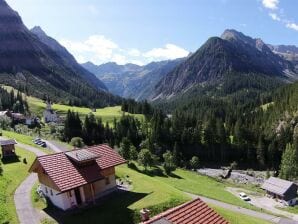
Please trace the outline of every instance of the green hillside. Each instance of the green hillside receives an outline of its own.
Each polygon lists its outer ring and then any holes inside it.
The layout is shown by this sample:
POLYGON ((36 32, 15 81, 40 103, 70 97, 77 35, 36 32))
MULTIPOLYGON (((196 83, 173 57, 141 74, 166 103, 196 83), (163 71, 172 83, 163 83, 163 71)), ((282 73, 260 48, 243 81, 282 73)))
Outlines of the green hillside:
MULTIPOLYGON (((71 106, 59 104, 54 104, 53 103, 52 108, 57 114, 61 116, 65 116, 68 110, 75 111, 73 112, 78 112, 81 118, 81 119, 91 112, 97 117, 101 117, 104 123, 109 122, 107 123, 112 123, 114 119, 114 118, 119 119, 124 114, 121 110, 121 106, 117 106, 101 108, 96 109, 96 112, 92 112, 93 111, 89 108, 85 107, 81 107, 71 106)), ((46 107, 46 104, 41 99, 23 94, 23 97, 27 100, 30 112, 41 117, 42 117, 44 111, 46 107)), ((144 119, 144 116, 141 114, 132 114, 134 115, 131 115, 136 117, 140 120, 144 119)), ((16 89, 9 86, 2 86, 9 92, 16 89)), ((128 113, 124 113, 127 115, 128 113)))

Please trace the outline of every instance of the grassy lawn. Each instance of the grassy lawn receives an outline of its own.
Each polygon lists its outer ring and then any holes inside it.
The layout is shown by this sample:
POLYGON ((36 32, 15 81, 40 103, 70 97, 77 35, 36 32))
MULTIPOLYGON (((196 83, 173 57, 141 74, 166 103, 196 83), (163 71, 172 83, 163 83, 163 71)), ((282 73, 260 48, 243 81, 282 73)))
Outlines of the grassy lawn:
MULTIPOLYGON (((207 177, 198 175, 196 173, 179 169, 170 177, 164 176, 161 172, 157 175, 151 175, 150 171, 145 174, 141 171, 134 170, 127 167, 127 165, 123 165, 116 168, 116 176, 125 182, 131 182, 131 192, 119 193, 113 195, 96 206, 73 213, 67 213, 61 216, 62 223, 82 223, 88 219, 88 223, 96 223, 100 220, 107 224, 112 223, 139 223, 139 210, 145 207, 150 209, 153 215, 157 214, 167 209, 175 206, 191 199, 182 192, 186 191, 216 199, 244 207, 248 207, 248 205, 228 192, 224 191, 225 185, 207 177)), ((248 223, 255 224, 266 224, 264 221, 216 207, 214 208, 231 223, 240 224, 248 223)), ((44 203, 35 198, 34 192, 32 192, 32 199, 36 207, 42 209, 46 207, 44 203)))
POLYGON ((209 206, 211 207, 232 224, 270 224, 267 221, 252 217, 238 213, 234 212, 218 207, 211 205, 209 206))
POLYGON ((279 207, 277 208, 291 213, 298 214, 298 205, 294 206, 289 206, 285 208, 281 208, 279 207))
POLYGON ((237 197, 226 191, 225 188, 230 185, 223 183, 219 182, 211 178, 206 176, 200 175, 195 172, 179 169, 178 169, 173 173, 178 177, 155 177, 165 183, 178 189, 182 191, 188 192, 193 194, 205 196, 214 199, 224 202, 247 208, 257 210, 255 207, 243 201, 237 197))
MULTIPOLYGON (((114 118, 119 119, 124 114, 128 114, 121 111, 121 106, 117 106, 101 108, 96 109, 96 112, 93 112, 91 110, 90 108, 82 107, 71 106, 58 104, 53 104, 52 107, 61 117, 66 116, 67 111, 69 110, 73 111, 78 112, 82 120, 87 114, 88 114, 92 112, 94 115, 99 118, 103 118, 102 119, 105 124, 107 122, 112 125, 114 120, 114 118)), ((41 115, 46 107, 46 105, 42 100, 32 97, 27 97, 28 104, 31 111, 36 114, 41 115)), ((144 119, 144 116, 140 114, 136 114, 132 115, 134 116, 141 120, 144 119)))
POLYGON ((10 131, 2 130, 2 135, 5 137, 9 138, 14 139, 18 142, 21 143, 35 147, 44 152, 47 154, 49 154, 53 152, 45 148, 41 147, 37 145, 32 142, 33 137, 27 135, 21 134, 14 132, 10 131))
MULTIPOLYGON (((103 203, 93 207, 84 209, 74 213, 73 212, 64 214, 60 218, 63 223, 84 223, 87 219, 89 223, 98 223, 100 219, 102 223, 109 224, 116 224, 124 223, 122 224, 139 223, 139 211, 144 207, 149 208, 152 212, 152 214, 158 214, 167 209, 178 205, 191 199, 178 189, 177 189, 166 184, 153 177, 148 176, 128 168, 127 165, 123 165, 116 168, 116 175, 124 181, 128 181, 131 182, 131 192, 115 193, 103 201, 103 203)), ((34 206, 41 209, 45 208, 44 203, 37 199, 34 191, 32 191, 32 198, 34 206)))
MULTIPOLYGON (((119 119, 124 114, 121 110, 121 106, 117 106, 101 108, 96 109, 96 112, 92 112, 91 109, 90 108, 82 107, 69 106, 67 105, 56 104, 52 105, 52 107, 61 117, 65 116, 68 110, 71 110, 79 113, 81 119, 91 112, 97 117, 101 117, 104 123, 108 122, 111 126, 113 123, 114 118, 119 119)), ((46 104, 40 99, 35 97, 27 96, 23 94, 27 101, 29 106, 29 110, 33 113, 42 117, 43 112, 46 107, 46 104)), ((134 116, 141 120, 144 119, 144 116, 140 114, 136 114, 132 115, 134 116)), ((9 86, 1 86, 4 88, 8 91, 11 91, 13 88, 9 86)))
POLYGON ((34 154, 17 147, 16 150, 17 155, 19 156, 18 161, 7 163, 3 162, 2 165, 3 172, 1 177, 0 175, 0 223, 8 223, 13 224, 18 222, 17 216, 14 204, 14 192, 21 182, 25 179, 28 174, 28 170, 32 163, 35 157, 34 154), (23 160, 25 157, 28 163, 24 165, 23 160))

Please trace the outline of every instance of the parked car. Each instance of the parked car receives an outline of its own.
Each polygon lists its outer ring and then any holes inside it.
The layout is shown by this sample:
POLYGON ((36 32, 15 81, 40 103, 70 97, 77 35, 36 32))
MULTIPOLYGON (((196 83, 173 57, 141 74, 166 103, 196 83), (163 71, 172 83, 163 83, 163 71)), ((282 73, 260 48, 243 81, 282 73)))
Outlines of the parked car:
POLYGON ((43 141, 39 138, 35 138, 33 141, 34 143, 40 146, 46 148, 44 147, 48 147, 47 146, 46 142, 43 141))
POLYGON ((47 146, 48 145, 44 142, 41 142, 43 143, 39 146, 46 148, 47 146))
POLYGON ((40 141, 42 140, 40 138, 36 138, 32 140, 35 144, 40 141))
POLYGON ((251 199, 247 196, 248 195, 243 192, 242 192, 240 193, 239 194, 240 198, 245 201, 251 201, 251 199))

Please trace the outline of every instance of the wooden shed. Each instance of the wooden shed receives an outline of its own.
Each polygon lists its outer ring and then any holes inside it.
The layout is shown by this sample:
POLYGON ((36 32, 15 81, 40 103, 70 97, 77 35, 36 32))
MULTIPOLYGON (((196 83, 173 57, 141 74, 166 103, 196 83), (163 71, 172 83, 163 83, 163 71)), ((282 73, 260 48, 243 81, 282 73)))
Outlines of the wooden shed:
POLYGON ((270 177, 269 179, 265 181, 261 188, 265 190, 268 197, 274 198, 286 205, 294 205, 296 204, 297 190, 297 185, 293 182, 281 179, 280 178, 270 177))
POLYGON ((15 156, 16 156, 15 149, 15 144, 17 144, 16 140, 12 139, 8 140, 1 140, 0 143, 1 148, 2 152, 2 158, 10 157, 15 156))

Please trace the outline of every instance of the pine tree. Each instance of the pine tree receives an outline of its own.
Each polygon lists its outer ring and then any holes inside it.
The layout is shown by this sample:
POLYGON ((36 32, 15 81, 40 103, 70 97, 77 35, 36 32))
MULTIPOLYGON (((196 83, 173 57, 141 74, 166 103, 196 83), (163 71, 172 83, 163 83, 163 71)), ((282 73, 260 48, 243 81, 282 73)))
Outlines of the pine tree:
POLYGON ((282 156, 281 164, 280 169, 280 177, 289 180, 293 180, 297 178, 298 178, 298 147, 297 140, 295 145, 291 144, 287 144, 286 148, 282 156))

